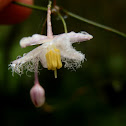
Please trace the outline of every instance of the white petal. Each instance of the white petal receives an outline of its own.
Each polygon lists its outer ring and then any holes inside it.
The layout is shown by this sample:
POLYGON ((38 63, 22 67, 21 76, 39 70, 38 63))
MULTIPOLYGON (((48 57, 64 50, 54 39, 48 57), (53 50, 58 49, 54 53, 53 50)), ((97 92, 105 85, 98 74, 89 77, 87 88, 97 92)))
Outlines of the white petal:
POLYGON ((61 54, 61 56, 69 59, 74 59, 80 61, 84 60, 84 55, 81 53, 77 51, 72 47, 72 42, 71 44, 69 36, 66 36, 64 33, 64 35, 54 38, 53 42, 55 43, 56 47, 60 50, 61 54))
POLYGON ((69 68, 67 69, 71 69, 75 70, 75 68, 79 68, 81 66, 81 62, 83 62, 85 58, 85 55, 80 52, 75 50, 72 46, 72 42, 71 44, 69 36, 65 35, 67 34, 63 34, 60 36, 54 37, 54 40, 51 42, 55 44, 56 48, 58 48, 60 50, 62 62, 66 63, 65 64, 64 68, 65 67, 69 68))
POLYGON ((12 72, 15 72, 19 74, 19 75, 23 74, 23 70, 28 70, 26 71, 34 72, 38 66, 39 61, 41 61, 44 66, 45 67, 47 63, 46 64, 46 59, 42 57, 45 56, 46 50, 47 49, 43 47, 43 45, 40 46, 34 49, 22 57, 14 61, 10 64, 10 68, 12 69, 12 72))
POLYGON ((86 32, 77 33, 73 32, 70 32, 68 35, 70 39, 71 42, 73 43, 77 42, 81 42, 89 40, 93 38, 94 37, 86 32))
POLYGON ((77 33, 73 32, 69 32, 71 33, 66 33, 54 36, 56 37, 60 37, 66 35, 64 36, 69 37, 71 43, 80 42, 86 41, 91 39, 94 37, 86 32, 77 33))
POLYGON ((26 48, 25 47, 34 45, 41 44, 45 42, 51 41, 52 40, 47 37, 48 36, 38 34, 34 34, 34 35, 31 36, 33 37, 25 37, 20 40, 20 45, 22 48, 26 48))
POLYGON ((42 52, 43 46, 40 46, 36 48, 26 54, 22 57, 12 62, 14 64, 18 64, 27 62, 31 60, 32 59, 33 59, 38 56, 38 54, 42 52))

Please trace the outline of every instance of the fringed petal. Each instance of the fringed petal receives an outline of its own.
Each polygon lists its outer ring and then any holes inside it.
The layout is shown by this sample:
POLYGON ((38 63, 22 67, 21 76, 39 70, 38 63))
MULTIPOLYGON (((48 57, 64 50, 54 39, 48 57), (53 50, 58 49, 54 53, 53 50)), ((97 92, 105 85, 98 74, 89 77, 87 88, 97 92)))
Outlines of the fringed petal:
POLYGON ((64 33, 64 35, 54 38, 55 39, 51 42, 54 43, 59 50, 60 50, 62 61, 65 62, 65 67, 72 68, 76 67, 77 68, 81 66, 81 62, 83 62, 85 58, 85 55, 80 52, 75 50, 72 46, 72 42, 71 44, 70 39, 68 35, 67 37, 64 33))
POLYGON ((44 53, 46 49, 45 49, 42 45, 34 49, 33 50, 26 54, 22 57, 16 60, 15 60, 12 62, 11 63, 9 66, 9 69, 12 69, 12 73, 16 72, 16 73, 20 75, 24 73, 23 72, 24 70, 32 72, 34 72, 38 66, 39 61, 43 61, 43 63, 45 63, 47 62, 43 60, 45 60, 41 55, 41 54, 46 55, 42 53, 44 53))

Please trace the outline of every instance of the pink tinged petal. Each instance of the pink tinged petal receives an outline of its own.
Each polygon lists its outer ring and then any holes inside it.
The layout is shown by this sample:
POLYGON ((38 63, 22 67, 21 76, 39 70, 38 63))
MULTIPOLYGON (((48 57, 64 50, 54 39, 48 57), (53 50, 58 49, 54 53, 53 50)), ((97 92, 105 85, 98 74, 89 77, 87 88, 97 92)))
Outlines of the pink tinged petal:
POLYGON ((69 38, 71 43, 80 42, 86 41, 91 39, 94 37, 86 32, 76 33, 72 31, 73 32, 68 33, 64 33, 59 35, 54 36, 57 37, 59 37, 64 36, 65 38, 65 36, 69 38))
POLYGON ((65 35, 67 34, 63 34, 60 36, 55 37, 53 41, 51 42, 54 42, 57 48, 60 50, 61 56, 62 57, 69 59, 78 60, 79 61, 83 61, 85 59, 85 55, 81 53, 80 52, 75 50, 72 46, 72 42, 71 44, 69 36, 65 35))
POLYGON ((67 34, 69 38, 71 43, 80 42, 86 41, 92 39, 94 37, 86 32, 79 33, 71 32, 67 34))
POLYGON ((35 45, 42 44, 42 43, 51 41, 53 39, 49 39, 47 36, 43 35, 35 34, 33 35, 31 36, 33 37, 25 37, 20 40, 20 45, 22 48, 26 48, 24 47, 35 45))
POLYGON ((80 61, 84 61, 85 57, 85 54, 82 54, 81 52, 74 50, 76 49, 70 48, 68 49, 64 50, 66 51, 61 51, 61 56, 64 58, 75 60, 80 61))
POLYGON ((35 84, 30 91, 30 96, 33 103, 36 107, 41 107, 45 102, 45 91, 43 87, 39 84, 35 84))
POLYGON ((26 54, 22 57, 18 59, 13 61, 12 64, 23 64, 23 63, 31 61, 33 59, 38 57, 40 53, 42 53, 44 48, 43 47, 42 45, 34 49, 33 50, 26 54))
POLYGON ((9 65, 9 69, 12 69, 12 74, 14 74, 14 72, 20 75, 24 73, 22 72, 25 70, 32 72, 35 72, 36 71, 36 67, 37 67, 40 60, 43 66, 44 67, 48 66, 47 65, 45 57, 46 49, 46 48, 42 46, 45 44, 42 45, 38 47, 26 54, 22 57, 10 63, 12 64, 9 65))
POLYGON ((56 48, 57 48, 59 49, 61 54, 61 58, 62 62, 66 63, 64 65, 64 67, 70 69, 75 70, 75 68, 77 68, 81 67, 81 63, 84 62, 85 58, 85 54, 80 53, 82 52, 77 51, 72 47, 72 43, 70 42, 70 38, 67 36, 69 35, 63 34, 62 35, 55 37, 53 41, 51 42, 55 44, 56 48))

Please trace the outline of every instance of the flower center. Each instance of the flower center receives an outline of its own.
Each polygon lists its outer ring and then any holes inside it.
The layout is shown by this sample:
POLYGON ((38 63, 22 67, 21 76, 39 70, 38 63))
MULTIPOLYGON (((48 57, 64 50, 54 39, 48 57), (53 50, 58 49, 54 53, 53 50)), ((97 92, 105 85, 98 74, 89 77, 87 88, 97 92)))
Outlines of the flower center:
POLYGON ((60 50, 54 47, 55 48, 48 49, 50 50, 46 53, 46 57, 48 70, 54 70, 54 73, 56 79, 57 77, 57 71, 56 70, 61 68, 62 66, 61 58, 60 54, 60 50))

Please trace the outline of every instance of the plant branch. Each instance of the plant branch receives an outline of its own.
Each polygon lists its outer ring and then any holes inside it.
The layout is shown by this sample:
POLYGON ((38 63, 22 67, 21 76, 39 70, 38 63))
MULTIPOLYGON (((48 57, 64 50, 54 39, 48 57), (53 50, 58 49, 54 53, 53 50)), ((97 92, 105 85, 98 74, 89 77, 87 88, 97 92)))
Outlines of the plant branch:
POLYGON ((77 15, 64 9, 63 10, 64 12, 70 16, 77 19, 92 25, 103 29, 111 32, 116 33, 116 34, 126 38, 126 34, 117 30, 112 28, 98 23, 87 19, 77 15))
MULTIPOLYGON (((64 12, 70 16, 77 19, 92 25, 96 27, 98 27, 105 30, 112 32, 125 38, 126 38, 126 34, 117 30, 112 28, 98 23, 87 19, 75 14, 64 9, 63 10, 64 12)), ((47 8, 45 7, 41 7, 33 5, 29 5, 14 1, 13 3, 12 1, 12 3, 22 6, 29 8, 34 9, 36 10, 47 11, 47 8)))
POLYGON ((22 6, 36 10, 45 11, 47 11, 47 8, 45 7, 41 7, 33 5, 30 5, 18 2, 14 1, 11 3, 16 4, 20 6, 22 6))

